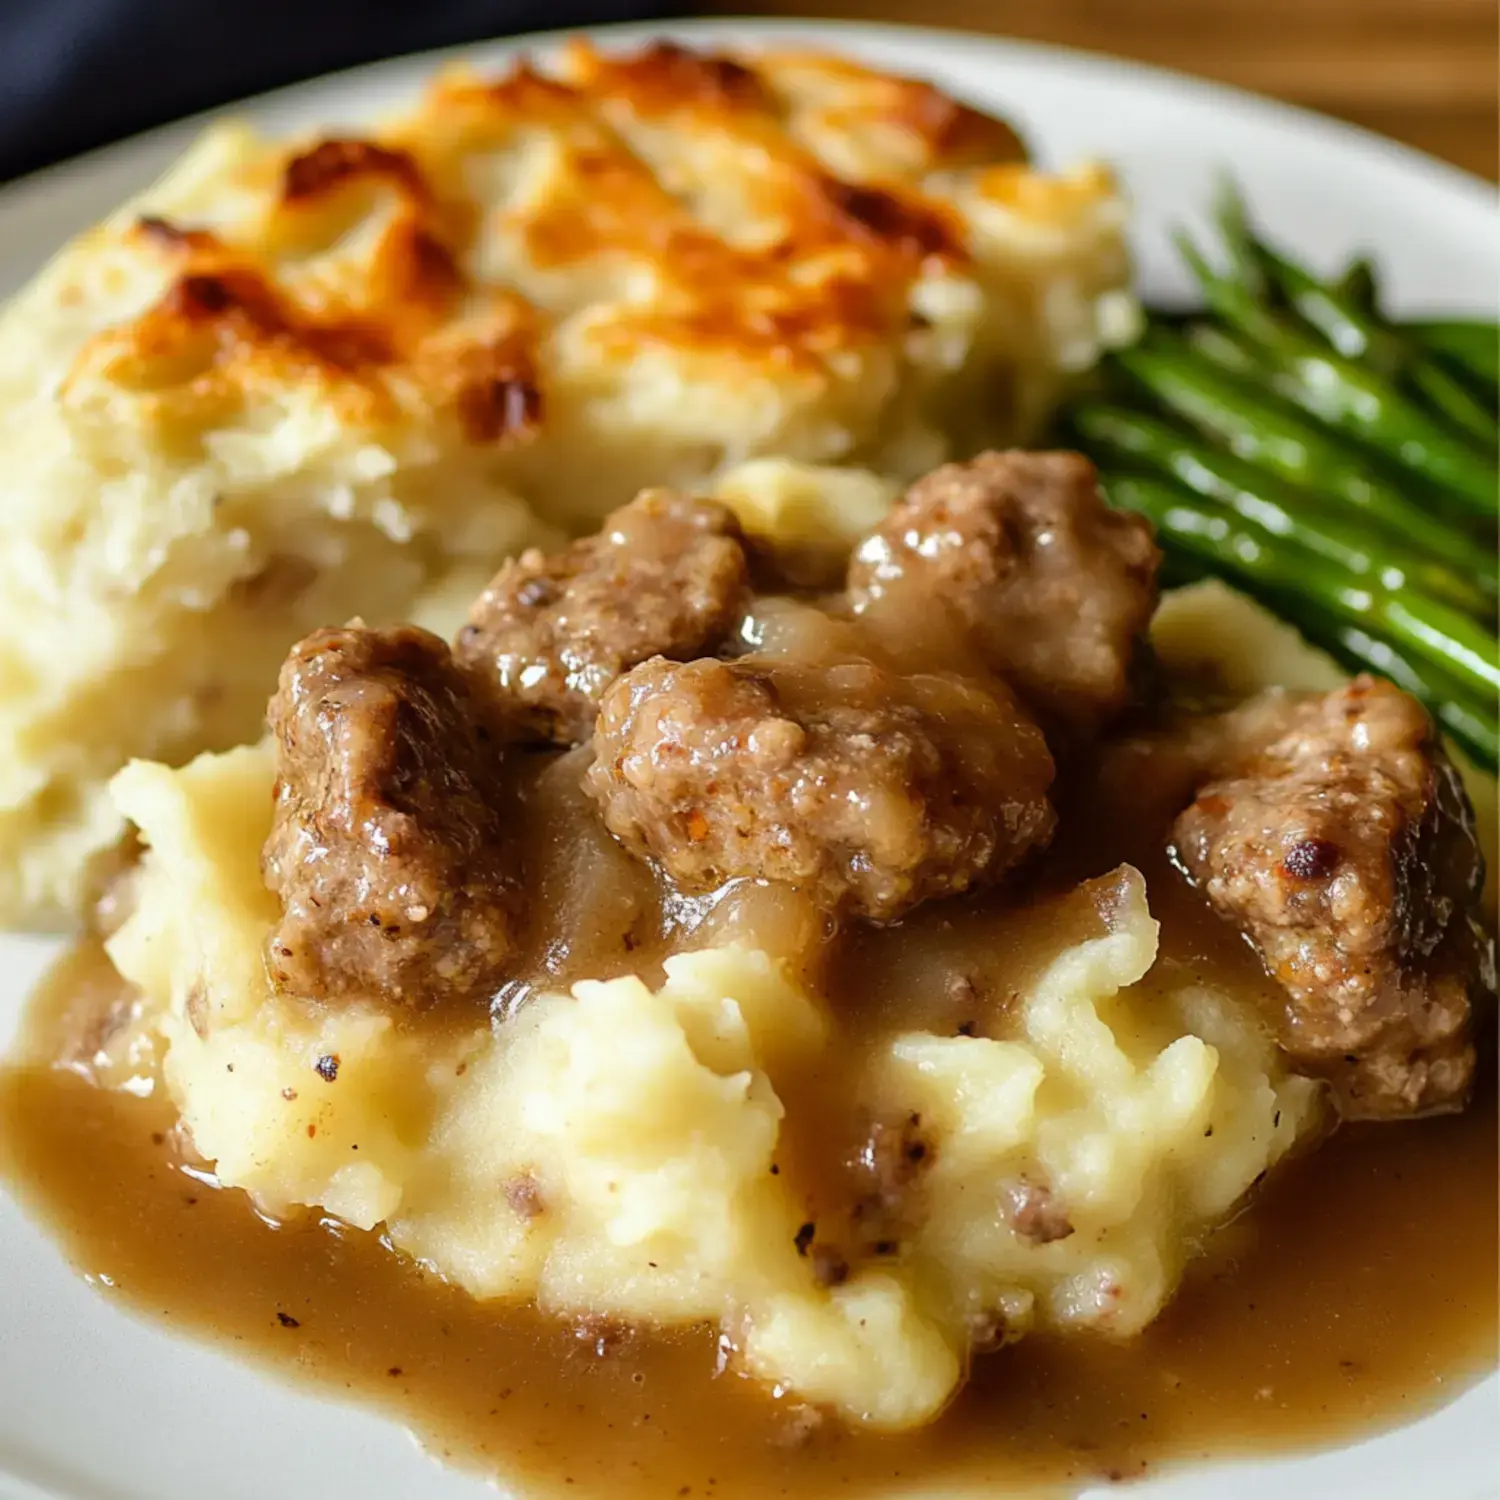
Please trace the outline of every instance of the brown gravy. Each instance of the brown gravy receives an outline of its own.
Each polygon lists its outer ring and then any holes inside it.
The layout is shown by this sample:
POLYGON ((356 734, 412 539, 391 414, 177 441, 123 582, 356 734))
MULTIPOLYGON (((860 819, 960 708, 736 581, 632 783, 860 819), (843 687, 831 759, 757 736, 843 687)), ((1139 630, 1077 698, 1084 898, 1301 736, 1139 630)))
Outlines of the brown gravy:
MULTIPOLYGON (((828 1424, 814 1431, 748 1382, 713 1371, 713 1334, 623 1340, 555 1325, 530 1312, 487 1307, 392 1255, 377 1236, 308 1219, 271 1228, 238 1191, 216 1189, 182 1170, 164 1103, 96 1088, 66 1069, 33 1064, 0 1071, 0 1170, 58 1236, 71 1260, 125 1307, 214 1339, 328 1393, 367 1400, 414 1428, 443 1458, 522 1481, 538 1492, 608 1497, 881 1495, 915 1487, 984 1494, 1000 1482, 1070 1490, 1094 1479, 1136 1477, 1163 1464, 1338 1441, 1421 1415, 1493 1365, 1497 1352, 1497 1166, 1494 1079, 1467 1115, 1411 1124, 1351 1127, 1274 1177, 1248 1212, 1216 1236, 1165 1314, 1129 1347, 1034 1337, 977 1363, 971 1385, 933 1428, 900 1437, 853 1435, 828 1424)), ((45 1045, 49 1028, 76 1026, 79 997, 107 1003, 113 975, 97 946, 85 946, 61 963, 34 1004, 31 1046, 45 1045)))

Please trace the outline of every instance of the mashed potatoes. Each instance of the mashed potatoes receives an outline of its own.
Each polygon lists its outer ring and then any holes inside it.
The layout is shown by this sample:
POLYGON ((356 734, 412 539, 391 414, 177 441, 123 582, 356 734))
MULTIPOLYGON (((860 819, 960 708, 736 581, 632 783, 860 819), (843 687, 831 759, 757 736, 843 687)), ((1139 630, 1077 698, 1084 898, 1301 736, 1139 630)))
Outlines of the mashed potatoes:
MULTIPOLYGON (((271 754, 260 746, 200 758, 180 771, 137 762, 114 778, 114 798, 148 844, 133 915, 108 944, 114 963, 145 995, 140 1024, 164 1043, 163 1079, 198 1152, 272 1214, 313 1203, 362 1228, 382 1226, 393 1245, 484 1298, 532 1299, 555 1314, 653 1325, 716 1322, 741 1371, 871 1428, 903 1428, 932 1418, 960 1384, 970 1348, 1011 1340, 1035 1328, 1124 1338, 1158 1313, 1199 1240, 1319 1119, 1318 1086, 1291 1074, 1239 1004, 1181 968, 1160 965, 1145 880, 1127 865, 1082 890, 1098 921, 1019 987, 1004 1038, 897 1030, 862 1057, 857 1094, 874 1117, 920 1121, 928 1165, 898 1252, 838 1276, 820 1275, 796 1192, 774 1165, 798 1094, 794 1081, 842 1045, 837 1019, 779 955, 733 941, 670 957, 659 989, 631 975, 537 996, 502 1025, 410 1026, 374 1003, 314 1004, 272 994, 261 954, 277 908, 261 882, 258 853, 270 821, 271 754)), ((1210 587, 1167 607, 1159 645, 1170 656, 1179 623, 1234 618, 1234 596, 1210 587)), ((1253 634, 1259 612, 1246 605, 1239 620, 1253 634)))
POLYGON ((826 58, 778 54, 742 63, 658 46, 623 59, 573 47, 545 77, 524 66, 491 83, 457 75, 437 81, 414 111, 363 136, 268 144, 240 125, 215 126, 163 182, 67 247, 0 316, 0 903, 11 920, 60 921, 78 905, 90 862, 123 828, 103 783, 130 756, 170 761, 255 738, 279 657, 306 630, 360 613, 372 620, 408 615, 422 589, 452 568, 490 567, 549 525, 582 526, 646 484, 690 484, 765 454, 910 478, 955 451, 1023 437, 1049 409, 1062 381, 1130 327, 1120 197, 1099 167, 1047 176, 1025 166, 1011 131, 917 85, 826 58))

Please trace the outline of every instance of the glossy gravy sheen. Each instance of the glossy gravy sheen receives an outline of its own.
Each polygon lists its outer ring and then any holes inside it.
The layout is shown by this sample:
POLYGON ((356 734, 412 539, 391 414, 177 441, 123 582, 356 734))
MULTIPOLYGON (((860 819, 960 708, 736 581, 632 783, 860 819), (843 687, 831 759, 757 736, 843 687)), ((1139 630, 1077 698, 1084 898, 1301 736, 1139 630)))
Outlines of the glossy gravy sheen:
MULTIPOLYGON (((1215 1235, 1167 1311, 1130 1345, 1035 1336, 977 1361, 968 1387, 937 1424, 914 1434, 875 1437, 816 1422, 731 1372, 716 1374, 715 1332, 663 1336, 564 1326, 527 1311, 486 1306, 394 1256, 378 1237, 315 1217, 270 1226, 238 1191, 220 1190, 174 1151, 173 1114, 164 1102, 105 1090, 46 1060, 68 1055, 121 993, 98 945, 85 945, 61 964, 35 1000, 24 1054, 38 1061, 0 1071, 0 1169, 52 1227, 76 1265, 128 1308, 199 1332, 337 1396, 355 1395, 411 1425, 443 1458, 520 1481, 529 1493, 645 1500, 666 1496, 731 1497, 993 1493, 998 1485, 1072 1490, 1094 1480, 1134 1478, 1163 1464, 1335 1441, 1416 1417, 1495 1363, 1497 1309, 1497 1159, 1493 1067, 1468 1114, 1418 1123, 1351 1127, 1275 1173, 1243 1216, 1215 1235)), ((1266 979, 1246 947, 1171 870, 1160 846, 1176 791, 1159 763, 1150 777, 1080 777, 1089 791, 1063 813, 1063 837, 1017 891, 926 906, 898 928, 846 935, 819 975, 854 1053, 899 1025, 1004 1034, 1006 1001, 1036 963, 1099 923, 1090 901, 1064 892, 1128 858, 1142 869, 1163 936, 1159 967, 1188 967, 1206 981, 1265 998, 1266 979)), ((574 816, 576 778, 558 758, 527 784, 539 923, 522 981, 497 1006, 522 1004, 531 985, 654 966, 674 927, 735 919, 711 908, 671 912, 591 820, 574 816)), ((779 1160, 813 1216, 842 1194, 841 1080, 823 1076, 793 1087, 779 1160)), ((787 952, 817 915, 785 903, 754 915, 777 923, 787 952)))

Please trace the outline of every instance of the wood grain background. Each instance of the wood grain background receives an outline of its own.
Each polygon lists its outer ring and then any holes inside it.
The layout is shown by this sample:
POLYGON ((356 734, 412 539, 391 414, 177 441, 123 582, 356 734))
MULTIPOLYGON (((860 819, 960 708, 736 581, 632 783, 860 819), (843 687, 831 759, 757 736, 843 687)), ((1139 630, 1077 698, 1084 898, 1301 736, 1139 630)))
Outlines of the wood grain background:
POLYGON ((1494 181, 1500 161, 1497 97, 1500 93, 1500 7, 1495 0, 820 0, 730 0, 706 8, 724 13, 882 20, 982 31, 1100 51, 1215 79, 1330 113, 1419 148, 1494 181))

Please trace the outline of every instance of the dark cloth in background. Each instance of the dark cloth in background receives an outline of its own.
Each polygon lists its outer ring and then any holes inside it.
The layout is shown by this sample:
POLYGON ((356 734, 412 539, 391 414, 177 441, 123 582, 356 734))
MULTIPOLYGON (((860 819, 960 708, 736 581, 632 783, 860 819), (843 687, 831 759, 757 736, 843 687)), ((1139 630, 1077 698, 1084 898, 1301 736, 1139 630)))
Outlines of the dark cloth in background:
POLYGON ((0 181, 163 122, 287 83, 384 57, 529 31, 668 15, 676 7, 640 0, 0 0, 0 181))

